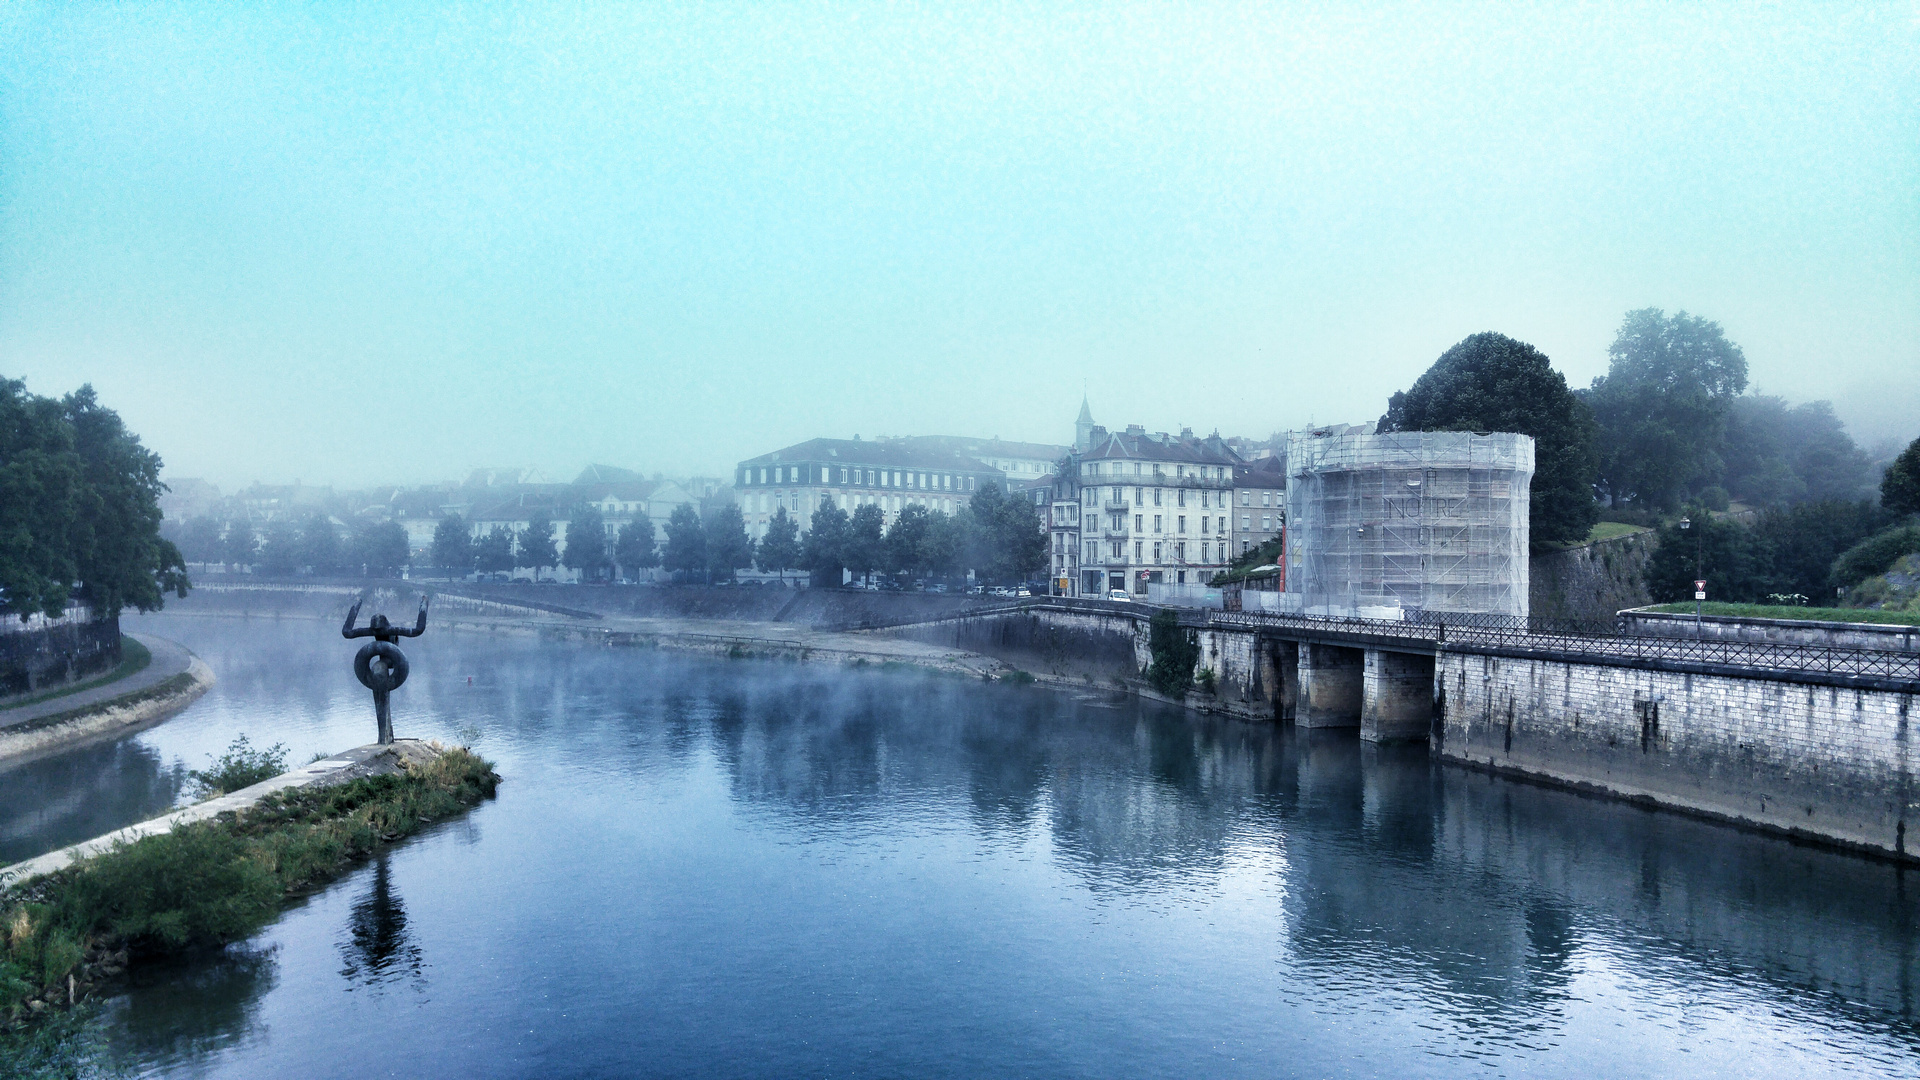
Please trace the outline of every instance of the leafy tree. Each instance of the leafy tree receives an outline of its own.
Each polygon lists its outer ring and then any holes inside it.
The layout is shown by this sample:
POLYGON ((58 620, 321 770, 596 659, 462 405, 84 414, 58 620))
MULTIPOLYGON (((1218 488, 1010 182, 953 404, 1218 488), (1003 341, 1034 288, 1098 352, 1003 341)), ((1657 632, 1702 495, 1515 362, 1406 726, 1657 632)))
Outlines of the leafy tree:
POLYGON ((548 514, 543 511, 535 514, 520 537, 517 546, 517 567, 533 569, 535 581, 539 578, 542 569, 559 565, 559 561, 555 541, 555 526, 548 514))
POLYGON ((1147 673, 1148 682, 1162 693, 1173 695, 1183 694, 1192 684, 1195 668, 1201 658, 1201 651, 1194 633, 1180 626, 1177 612, 1163 607, 1154 613, 1149 625, 1149 650, 1151 658, 1147 673))
POLYGON ((4 590, 3 611, 24 617, 37 611, 56 616, 65 610, 77 572, 74 529, 81 483, 79 463, 72 447, 73 435, 58 401, 29 394, 20 380, 0 380, 0 590, 4 590))
POLYGON ((1692 599, 1696 570, 1707 582, 1710 600, 1753 603, 1767 593, 1771 551, 1764 537, 1733 521, 1700 513, 1691 515, 1690 528, 1682 530, 1676 522, 1665 525, 1657 532, 1658 544, 1645 570, 1649 592, 1658 603, 1692 599))
POLYGON ((1834 562, 1829 582, 1835 587, 1853 588, 1866 578, 1888 571, 1894 562, 1906 555, 1920 551, 1920 525, 1899 525, 1882 530, 1847 549, 1834 562))
POLYGON ((432 562, 455 576, 464 574, 473 568, 475 554, 468 524, 461 515, 456 513, 443 516, 436 525, 431 548, 432 562))
POLYGON ((1769 509, 1761 514, 1751 529, 1764 543, 1769 556, 1763 591, 1752 600, 1762 602, 1767 594, 1799 594, 1816 603, 1833 598, 1834 585, 1830 581, 1832 566, 1840 555, 1889 523, 1890 515, 1868 501, 1830 500, 1769 509))
POLYGON ((814 585, 840 586, 847 563, 845 549, 851 526, 849 517, 844 510, 829 504, 818 508, 812 513, 809 530, 802 538, 799 566, 809 571, 814 585))
POLYGON ((939 577, 956 578, 964 575, 965 569, 961 564, 961 557, 967 546, 966 537, 972 526, 971 512, 964 505, 951 515, 936 510, 929 514, 921 544, 918 560, 928 573, 939 577))
POLYGON ((1530 491, 1530 532, 1535 544, 1584 541, 1599 514, 1592 490, 1596 472, 1595 426, 1591 409, 1567 387, 1564 376, 1552 368, 1548 357, 1532 346, 1497 333, 1472 334, 1445 352, 1407 391, 1393 394, 1378 429, 1384 432, 1419 431, 1497 431, 1523 433, 1535 439, 1535 470, 1530 491))
POLYGON ((800 565, 801 551, 797 523, 783 506, 776 510, 768 524, 767 531, 757 546, 756 565, 760 571, 780 574, 783 581, 785 572, 800 565))
POLYGON ((1724 464, 1723 485, 1733 496, 1750 505, 1764 507, 1811 501, 1858 499, 1867 486, 1871 463, 1848 435, 1828 401, 1814 401, 1792 408, 1780 397, 1745 395, 1731 400, 1726 433, 1720 452, 1724 464))
POLYGON ((607 550, 606 531, 604 519, 599 509, 591 505, 580 505, 570 513, 565 535, 566 540, 565 565, 581 573, 582 581, 597 577, 611 565, 607 550))
POLYGON ((1892 463, 1883 476, 1880 487, 1882 505, 1891 512, 1902 515, 1920 513, 1920 438, 1916 438, 1892 463))
POLYGON ((614 549, 614 560, 622 570, 631 571, 659 565, 660 555, 656 547, 655 526, 650 517, 643 512, 621 527, 616 537, 614 549))
POLYGON ((914 572, 924 567, 923 554, 931 522, 931 512, 925 507, 918 505, 908 505, 898 512, 892 525, 887 529, 882 546, 881 566, 888 573, 914 572))
POLYGON ((371 577, 389 577, 398 576, 400 569, 410 562, 410 552, 404 528, 396 521, 366 522, 356 532, 353 548, 356 560, 365 568, 365 573, 371 577))
MULTIPOLYGON (((1773 594, 1799 594, 1815 601, 1831 598, 1835 584, 1851 584, 1859 580, 1832 581, 1833 567, 1885 524, 1889 516, 1869 502, 1832 501, 1769 509, 1749 525, 1695 511, 1685 531, 1673 523, 1662 528, 1646 574, 1650 592, 1658 601, 1690 600, 1696 569, 1708 582, 1711 600, 1762 604, 1773 594)), ((1882 571, 1898 552, 1858 576, 1882 571)))
POLYGON ((747 533, 742 512, 737 504, 728 502, 711 510, 704 521, 705 548, 710 576, 726 580, 732 579, 738 569, 752 566, 754 562, 754 545, 747 533))
POLYGON ((1601 428, 1599 486, 1617 503, 1644 501, 1662 509, 1676 507, 1687 492, 1714 480, 1723 468, 1719 452, 1731 401, 1746 388, 1747 366, 1743 351, 1727 339, 1718 323, 1682 312, 1670 317, 1656 307, 1629 312, 1610 350, 1609 375, 1595 380, 1586 397, 1601 428))
POLYGON ((704 570, 707 565, 705 528, 698 513, 691 504, 680 504, 670 515, 666 528, 666 543, 663 555, 663 565, 669 572, 688 573, 704 570))
POLYGON ((266 573, 281 576, 294 575, 300 565, 299 535, 293 524, 284 518, 272 522, 267 526, 261 552, 261 564, 266 573))
POLYGON ((510 571, 516 567, 514 535, 510 528, 495 524, 474 545, 476 569, 486 573, 504 573, 510 571))
POLYGON ((967 518, 963 520, 965 560, 979 576, 996 581, 1019 580, 1043 567, 1047 558, 1047 538, 1031 502, 1024 498, 1008 496, 998 484, 989 483, 981 487, 969 501, 967 518))
POLYGON ((76 566, 82 594, 98 617, 117 614, 128 605, 145 612, 160 608, 169 589, 184 597, 188 583, 179 549, 158 535, 162 515, 157 499, 166 489, 159 479, 162 460, 127 430, 117 412, 100 406, 90 384, 62 399, 81 465, 81 496, 76 502, 76 566))
POLYGON ((856 508, 850 516, 843 553, 847 568, 866 579, 880 565, 884 556, 883 545, 884 513, 878 505, 868 504, 856 508))
POLYGON ((338 528, 326 513, 314 512, 308 516, 301 528, 299 561, 303 565, 311 567, 316 574, 338 573, 346 560, 338 528))
POLYGON ((223 537, 222 548, 222 561, 235 567, 252 566, 256 560, 258 553, 258 542, 252 523, 243 517, 228 521, 223 537))
POLYGON ((217 562, 222 560, 220 523, 209 515, 198 515, 184 522, 178 542, 186 561, 203 564, 217 562))

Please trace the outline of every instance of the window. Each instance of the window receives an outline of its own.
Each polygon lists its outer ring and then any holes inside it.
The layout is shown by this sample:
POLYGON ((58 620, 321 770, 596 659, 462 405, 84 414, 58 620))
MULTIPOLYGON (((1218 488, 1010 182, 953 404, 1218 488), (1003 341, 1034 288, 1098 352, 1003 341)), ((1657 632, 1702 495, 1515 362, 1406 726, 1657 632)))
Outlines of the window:
POLYGON ((1187 493, 1185 489, 1182 489, 1177 492, 1177 505, 1182 506, 1186 506, 1186 497, 1187 493))
POLYGON ((848 484, 848 467, 842 466, 839 471, 839 482, 843 485, 848 484))
POLYGON ((1241 518, 1241 529, 1246 530, 1251 529, 1251 514, 1243 514, 1241 518))
POLYGON ((1115 504, 1120 504, 1124 502, 1123 489, 1116 486, 1111 489, 1111 502, 1115 504))
POLYGON ((1261 514, 1261 521, 1262 523, 1261 528, 1264 530, 1271 530, 1272 526, 1271 518, 1271 514, 1261 514))
POLYGON ((1177 542, 1175 545, 1175 556, 1177 561, 1185 562, 1185 546, 1184 542, 1177 542))
POLYGON ((1261 504, 1263 507, 1271 505, 1270 501, 1271 495, 1269 492, 1261 492, 1261 504))
POLYGON ((1162 505, 1162 501, 1163 489, 1157 487, 1154 488, 1153 505, 1158 506, 1162 505))
POLYGON ((1241 543, 1241 549, 1243 554, 1250 550, 1250 541, 1244 540, 1241 543))
POLYGON ((1111 544, 1111 558, 1115 560, 1120 560, 1124 558, 1124 542, 1119 540, 1114 540, 1111 544))
POLYGON ((1199 531, 1202 533, 1206 533, 1210 531, 1209 526, 1209 518, 1203 515, 1200 519, 1199 531))
POLYGON ((1240 492, 1240 501, 1242 506, 1251 506, 1251 492, 1245 491, 1240 492))
POLYGON ((1154 515, 1153 519, 1154 523, 1153 530, 1156 534, 1163 531, 1163 515, 1154 515))
POLYGON ((1143 515, 1134 515, 1134 532, 1144 532, 1143 521, 1143 515))
POLYGON ((1177 516, 1177 531, 1184 534, 1187 530, 1187 518, 1184 514, 1177 516))
POLYGON ((1153 559, 1156 563, 1162 561, 1162 544, 1156 541, 1153 545, 1153 559))
POLYGON ((1134 544, 1134 562, 1138 563, 1143 561, 1143 551, 1144 543, 1137 540, 1134 544))
POLYGON ((1136 486, 1134 494, 1134 505, 1139 506, 1144 505, 1144 489, 1136 486))
POLYGON ((1201 547, 1201 562, 1211 562, 1210 548, 1210 544, 1206 542, 1202 542, 1201 547))

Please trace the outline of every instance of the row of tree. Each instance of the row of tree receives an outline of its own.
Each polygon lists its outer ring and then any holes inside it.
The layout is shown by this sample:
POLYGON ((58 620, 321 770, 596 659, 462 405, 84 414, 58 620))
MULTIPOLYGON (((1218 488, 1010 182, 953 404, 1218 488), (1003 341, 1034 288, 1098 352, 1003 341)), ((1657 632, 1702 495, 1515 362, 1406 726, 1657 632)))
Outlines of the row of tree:
POLYGON ((160 535, 161 460, 128 431, 115 411, 102 407, 90 385, 57 400, 30 394, 20 380, 0 380, 0 612, 23 617, 36 613, 61 614, 72 600, 86 601, 96 617, 111 617, 130 605, 144 611, 160 608, 167 590, 183 596, 189 585, 180 551, 160 535))
POLYGON ((184 520, 174 537, 187 562, 233 566, 257 567, 267 573, 285 575, 300 573, 394 576, 411 561, 406 531, 396 521, 367 522, 345 531, 325 513, 314 512, 297 519, 275 519, 260 530, 243 518, 224 522, 202 515, 184 520))
POLYGON ((1572 390, 1539 349, 1497 333, 1474 334, 1447 351, 1408 390, 1391 395, 1380 431, 1506 430, 1531 435, 1537 440, 1530 527, 1536 544, 1583 540, 1605 506, 1619 514, 1659 515, 1695 501, 1722 510, 1735 498, 1753 507, 1785 507, 1805 502, 1859 499, 1870 488, 1871 464, 1824 400, 1793 407, 1778 397, 1749 395, 1747 360, 1716 322, 1697 316, 1648 308, 1628 313, 1609 351, 1609 372, 1584 390, 1572 390))

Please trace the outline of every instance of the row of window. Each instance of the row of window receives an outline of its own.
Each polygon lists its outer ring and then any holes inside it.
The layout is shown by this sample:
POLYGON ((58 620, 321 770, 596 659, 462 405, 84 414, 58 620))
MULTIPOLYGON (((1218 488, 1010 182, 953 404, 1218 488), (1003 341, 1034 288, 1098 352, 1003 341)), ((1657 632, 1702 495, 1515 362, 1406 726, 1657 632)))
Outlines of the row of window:
POLYGON ((1139 477, 1151 476, 1158 478, 1171 477, 1177 479, 1185 478, 1215 480, 1229 479, 1227 472, 1228 466, 1207 465, 1203 466, 1178 464, 1170 466, 1157 462, 1091 461, 1082 463, 1081 476, 1090 478, 1132 476, 1139 477))
MULTIPOLYGON (((1186 562, 1188 545, 1185 541, 1165 542, 1151 542, 1152 563, 1163 563, 1170 552, 1173 562, 1186 562)), ((1229 550, 1227 542, 1202 541, 1197 546, 1200 564, 1215 562, 1216 545, 1220 561, 1226 561, 1229 550)), ((1127 541, 1113 540, 1107 542, 1109 561, 1125 561, 1127 557, 1127 541)), ((1148 543, 1144 541, 1132 541, 1132 561, 1137 564, 1146 563, 1148 543)), ((1100 542, 1087 542, 1085 559, 1091 563, 1099 560, 1100 542)))
MULTIPOLYGON (((1107 488, 1089 486, 1084 489, 1084 503, 1088 506, 1097 505, 1104 490, 1109 504, 1123 504, 1129 501, 1127 495, 1129 489, 1122 486, 1114 486, 1107 488)), ((1166 488, 1131 487, 1131 503, 1136 506, 1152 505, 1159 506, 1164 505, 1166 488)), ((1197 492, 1200 506, 1226 505, 1229 493, 1201 490, 1197 492)), ((1177 488, 1173 490, 1173 506, 1188 506, 1189 489, 1177 488)))
POLYGON ((801 483, 836 484, 843 486, 972 492, 977 490, 978 476, 949 473, 827 465, 778 465, 741 469, 740 486, 801 483))

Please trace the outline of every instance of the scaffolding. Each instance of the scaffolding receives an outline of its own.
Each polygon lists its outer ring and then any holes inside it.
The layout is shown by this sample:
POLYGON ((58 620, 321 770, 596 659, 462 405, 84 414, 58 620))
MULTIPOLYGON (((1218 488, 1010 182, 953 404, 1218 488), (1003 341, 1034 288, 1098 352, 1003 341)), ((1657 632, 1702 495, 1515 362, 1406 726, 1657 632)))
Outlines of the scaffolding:
POLYGON ((1286 581, 1307 614, 1393 618, 1395 609, 1487 613, 1525 617, 1528 612, 1529 487, 1535 460, 1534 439, 1514 433, 1408 432, 1371 435, 1291 435, 1288 442, 1286 581))

